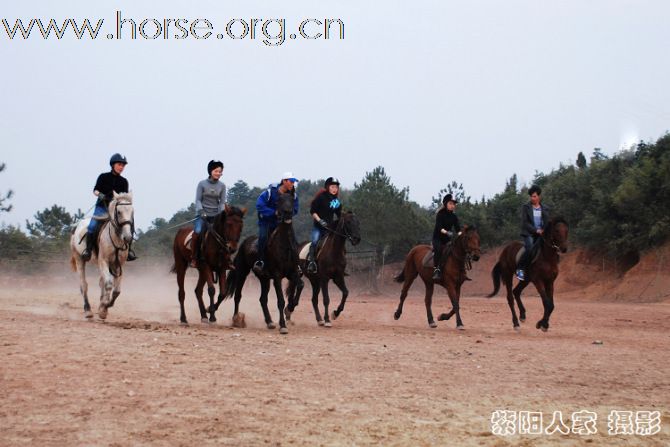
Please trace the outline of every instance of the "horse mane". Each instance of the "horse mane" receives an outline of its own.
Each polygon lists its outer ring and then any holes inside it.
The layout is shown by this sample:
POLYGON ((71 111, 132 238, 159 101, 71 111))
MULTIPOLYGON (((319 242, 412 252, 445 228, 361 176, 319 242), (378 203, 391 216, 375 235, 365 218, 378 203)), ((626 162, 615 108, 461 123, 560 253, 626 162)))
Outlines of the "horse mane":
POLYGON ((557 216, 553 218, 552 218, 547 225, 545 230, 547 234, 550 234, 553 227, 558 224, 563 224, 569 227, 569 226, 566 220, 561 216, 557 216))
POLYGON ((117 197, 111 201, 120 201, 125 200, 131 203, 132 203, 132 193, 128 193, 117 193, 117 197))
POLYGON ((233 216, 238 216, 242 218, 243 218, 245 213, 243 212, 241 208, 234 206, 229 206, 229 210, 225 213, 228 215, 233 216))

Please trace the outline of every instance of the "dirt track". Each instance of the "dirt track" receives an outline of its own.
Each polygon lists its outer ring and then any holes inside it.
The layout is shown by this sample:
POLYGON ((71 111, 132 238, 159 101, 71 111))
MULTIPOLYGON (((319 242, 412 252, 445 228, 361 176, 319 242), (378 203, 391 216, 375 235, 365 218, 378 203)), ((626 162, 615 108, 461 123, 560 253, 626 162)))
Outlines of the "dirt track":
MULTIPOLYGON (((191 291, 187 296, 190 327, 178 326, 178 308, 173 276, 137 277, 128 269, 124 290, 106 323, 84 321, 74 273, 54 283, 0 278, 0 306, 0 445, 437 445, 668 445, 670 441, 670 351, 670 304, 611 304, 577 301, 566 295, 559 297, 548 334, 533 328, 541 312, 538 297, 528 296, 529 320, 518 334, 512 330, 510 314, 502 298, 464 298, 461 308, 466 330, 457 332, 453 321, 443 322, 433 331, 426 325, 421 286, 414 286, 400 322, 392 319, 398 296, 391 288, 379 297, 364 296, 354 290, 342 317, 329 329, 315 326, 308 298, 304 296, 288 336, 264 328, 255 290, 249 288, 243 305, 249 328, 229 329, 232 302, 222 306, 218 325, 201 324, 191 291), (498 410, 542 411, 546 426, 554 411, 561 410, 568 425, 573 411, 588 410, 598 413, 596 436, 531 435, 504 437, 491 435, 491 412, 498 410), (661 433, 651 437, 607 435, 607 417, 611 410, 658 410, 662 412, 661 433)), ((438 294, 433 309, 436 315, 449 308, 445 294, 438 294)), ((97 308, 97 280, 90 279, 92 303, 97 308)))

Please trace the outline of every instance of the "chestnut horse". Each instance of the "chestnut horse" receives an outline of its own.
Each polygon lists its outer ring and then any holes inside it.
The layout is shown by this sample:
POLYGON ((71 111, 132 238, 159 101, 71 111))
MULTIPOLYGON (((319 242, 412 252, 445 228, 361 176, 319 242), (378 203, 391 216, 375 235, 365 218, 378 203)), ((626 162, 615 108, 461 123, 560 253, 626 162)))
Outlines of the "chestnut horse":
MULTIPOLYGON (((344 279, 346 264, 346 255, 345 244, 348 239, 355 246, 361 241, 360 232, 360 222, 353 212, 346 212, 341 216, 334 231, 330 229, 330 234, 326 237, 320 250, 317 255, 317 273, 305 273, 312 286, 312 303, 317 323, 321 326, 332 327, 328 308, 330 301, 328 290, 328 283, 332 279, 342 293, 340 304, 332 314, 332 319, 337 319, 343 310, 349 293, 344 279), (320 290, 322 292, 324 309, 324 318, 322 320, 318 305, 318 296, 320 290)), ((300 294, 303 288, 302 283, 299 283, 294 297, 289 296, 289 302, 285 314, 289 321, 291 314, 299 303, 300 294)), ((301 271, 306 272, 307 261, 300 259, 301 271)), ((303 242, 299 247, 298 252, 299 254, 310 242, 303 242)))
MULTIPOLYGON (((286 277, 289 281, 288 297, 295 293, 295 287, 301 283, 298 262, 297 244, 292 226, 294 198, 291 193, 280 193, 278 197, 276 214, 279 223, 277 227, 269 236, 266 249, 265 267, 261 275, 253 271, 260 281, 261 289, 260 301, 267 329, 276 329, 267 305, 271 279, 276 292, 279 314, 280 334, 288 334, 285 320, 284 309, 286 304, 282 289, 282 279, 286 277)), ((242 289, 254 263, 258 259, 257 236, 250 236, 244 240, 234 262, 234 268, 228 273, 224 298, 220 294, 218 302, 214 306, 214 311, 220 305, 221 301, 234 295, 235 305, 233 318, 234 322, 238 316, 242 289)))
MULTIPOLYGON (((213 221, 201 239, 203 245, 202 256, 204 261, 198 262, 198 279, 195 292, 199 307, 202 322, 216 322, 214 302, 215 282, 220 281, 219 290, 219 300, 223 297, 225 286, 225 270, 231 268, 232 262, 231 258, 237 250, 239 240, 243 225, 243 218, 248 210, 226 205, 224 211, 215 216, 213 221), (203 300, 203 289, 206 282, 210 299, 210 307, 206 309, 203 300), (210 311, 209 320, 206 311, 210 311)), ((186 239, 193 230, 192 226, 178 229, 173 244, 174 264, 170 272, 177 274, 178 290, 178 297, 180 305, 180 320, 181 324, 187 324, 184 306, 185 295, 184 284, 185 273, 188 268, 194 252, 194 247, 187 247, 185 243, 186 239)))
POLYGON ((409 289, 416 277, 420 276, 425 285, 425 303, 428 323, 431 328, 437 327, 432 314, 432 297, 434 289, 434 284, 439 284, 446 288, 452 305, 451 311, 440 315, 438 320, 449 320, 455 313, 457 329, 464 329, 460 314, 459 302, 462 285, 466 277, 466 267, 470 266, 471 260, 478 261, 480 256, 480 239, 477 229, 473 226, 464 226, 463 230, 454 240, 451 246, 446 245, 443 252, 444 266, 441 277, 437 282, 432 279, 433 272, 432 257, 429 265, 424 265, 424 259, 428 253, 432 253, 432 247, 428 245, 418 245, 411 249, 406 258, 403 271, 394 278, 398 282, 404 282, 398 307, 394 314, 394 319, 398 320, 402 315, 403 305, 409 289))
POLYGON ((554 282, 558 275, 559 253, 567 252, 568 230, 568 224, 562 217, 556 217, 549 222, 539 240, 540 247, 536 258, 525 271, 525 281, 521 281, 512 289, 513 279, 517 265, 516 257, 518 252, 523 246, 522 242, 516 241, 508 243, 503 249, 498 261, 492 271, 494 290, 488 297, 492 297, 496 295, 500 288, 501 277, 507 289, 507 299, 512 315, 512 321, 515 330, 519 330, 519 321, 516 314, 514 304, 515 299, 519 309, 521 322, 526 320, 526 310, 521 301, 521 293, 529 283, 533 283, 541 297, 544 309, 543 318, 536 323, 536 328, 546 332, 549 327, 549 319, 554 307, 554 282))

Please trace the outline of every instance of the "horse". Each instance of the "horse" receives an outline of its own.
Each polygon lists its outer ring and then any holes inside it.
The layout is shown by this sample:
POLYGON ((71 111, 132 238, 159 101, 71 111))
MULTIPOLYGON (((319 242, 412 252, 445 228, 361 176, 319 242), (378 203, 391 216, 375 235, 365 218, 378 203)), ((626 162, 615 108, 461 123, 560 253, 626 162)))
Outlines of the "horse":
MULTIPOLYGON (((101 320, 105 320, 108 313, 108 308, 112 307, 121 292, 121 282, 123 270, 123 266, 127 259, 129 246, 134 236, 134 210, 132 202, 132 193, 124 193, 118 194, 114 192, 113 197, 108 206, 108 213, 106 217, 92 217, 105 221, 100 226, 97 237, 97 250, 94 249, 100 274, 100 284, 101 292, 98 316, 101 320)), ((94 318, 88 298, 88 285, 86 279, 85 268, 86 264, 81 255, 86 247, 85 238, 91 218, 87 218, 80 221, 72 232, 70 243, 71 253, 70 263, 72 270, 80 273, 80 289, 84 302, 84 314, 87 319, 94 318)))
MULTIPOLYGON (((328 307, 330 302, 328 290, 328 283, 332 279, 342 293, 341 303, 332 314, 332 319, 337 319, 343 310, 349 293, 344 280, 346 264, 346 255, 345 244, 348 239, 355 246, 361 241, 360 232, 360 222, 353 212, 345 212, 334 230, 330 230, 330 234, 325 237, 316 258, 317 266, 317 273, 305 273, 312 286, 312 303, 317 323, 321 326, 331 327, 328 307), (324 318, 322 320, 318 305, 318 296, 320 289, 323 295, 324 318)), ((285 313, 288 321, 298 303, 303 286, 299 283, 294 297, 290 297, 288 306, 285 313)), ((299 246, 298 253, 302 253, 307 251, 311 242, 307 241, 299 246)), ((300 259, 301 271, 306 272, 307 259, 300 259)))
MULTIPOLYGON (((203 245, 202 256, 203 260, 198 263, 198 279, 195 292, 199 307, 202 322, 216 323, 214 303, 215 283, 220 280, 219 293, 219 299, 222 299, 225 286, 225 272, 232 264, 232 257, 237 250, 240 236, 242 231, 244 216, 247 210, 227 205, 223 211, 214 217, 213 222, 200 240, 203 245), (206 309, 203 300, 203 289, 206 282, 211 305, 206 309)), ((184 325, 188 324, 184 307, 185 294, 184 285, 185 274, 190 264, 195 248, 186 245, 187 239, 192 233, 193 227, 182 227, 176 233, 173 244, 174 263, 170 271, 177 274, 178 292, 178 298, 180 306, 180 322, 184 325)))
MULTIPOLYGON (((271 279, 275 289, 279 314, 280 334, 288 334, 284 313, 285 301, 282 289, 282 278, 288 278, 289 284, 287 295, 294 296, 296 286, 301 283, 298 261, 297 244, 292 224, 294 199, 292 193, 283 193, 278 196, 276 214, 279 222, 277 228, 270 234, 266 248, 265 267, 262 273, 253 272, 258 278, 261 285, 261 294, 259 299, 267 328, 276 329, 267 305, 271 279)), ((214 305, 216 309, 220 305, 221 301, 234 295, 235 306, 233 318, 235 322, 238 317, 242 289, 254 263, 258 259, 257 236, 249 236, 242 243, 234 262, 234 269, 228 272, 226 283, 225 298, 220 297, 218 302, 214 305)))
POLYGON ((554 309, 554 282, 558 275, 559 253, 567 252, 568 224, 562 217, 556 217, 549 222, 540 238, 540 247, 536 258, 526 270, 526 281, 520 281, 512 290, 513 278, 517 264, 517 254, 524 245, 518 241, 509 242, 503 249, 498 261, 492 270, 492 275, 494 291, 486 297, 491 298, 497 294, 500 288, 501 277, 507 289, 507 299, 512 315, 513 328, 518 331, 520 327, 514 305, 514 299, 519 307, 520 318, 522 322, 526 320, 526 310, 521 301, 521 293, 532 281, 541 297, 544 309, 543 317, 536 324, 536 328, 546 332, 549 327, 549 318, 554 309))
POLYGON ((462 330, 464 326, 461 319, 459 304, 461 287, 466 278, 466 268, 471 267, 471 260, 478 261, 480 256, 480 239, 477 229, 473 226, 465 226, 451 245, 445 245, 443 253, 444 265, 440 279, 436 281, 432 279, 433 272, 432 257, 432 247, 428 245, 418 245, 412 248, 406 258, 404 267, 402 272, 394 278, 398 282, 404 282, 401 293, 398 307, 394 314, 394 319, 398 320, 402 314, 403 306, 408 290, 417 276, 421 277, 425 285, 425 303, 428 323, 431 328, 437 327, 432 314, 432 297, 435 284, 440 284, 447 290, 452 306, 451 312, 439 315, 438 320, 449 320, 455 313, 456 317, 457 329, 462 330))

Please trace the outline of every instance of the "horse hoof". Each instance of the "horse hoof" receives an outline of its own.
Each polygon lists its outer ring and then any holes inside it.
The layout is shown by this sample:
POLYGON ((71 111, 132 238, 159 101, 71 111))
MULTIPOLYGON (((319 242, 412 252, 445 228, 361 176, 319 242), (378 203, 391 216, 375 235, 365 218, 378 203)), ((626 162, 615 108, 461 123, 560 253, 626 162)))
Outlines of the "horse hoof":
POLYGON ((338 318, 338 315, 334 310, 331 315, 332 319, 335 320, 338 318))
POLYGON ((187 321, 181 321, 180 324, 183 327, 188 327, 189 325, 187 321))
POLYGON ((521 323, 522 322, 525 322, 527 320, 525 319, 527 318, 524 317, 520 318, 521 323))
POLYGON ((429 325, 432 328, 437 328, 438 324, 437 326, 437 323, 433 322, 430 322, 429 325))
POLYGON ((542 326, 540 321, 539 320, 536 324, 536 329, 540 329, 542 326))
POLYGON ((276 328, 276 324, 272 322, 268 323, 267 324, 267 328, 270 329, 274 329, 276 328))
POLYGON ((517 325, 513 328, 516 332, 520 332, 520 326, 517 325))
POLYGON ((204 323, 210 324, 208 323, 210 322, 208 318, 201 318, 201 322, 204 323))
POLYGON ((318 320, 317 322, 319 326, 324 326, 324 321, 322 320, 318 320))
POLYGON ((541 327, 541 329, 543 332, 547 332, 548 331, 548 327, 543 327, 545 326, 541 327))
POLYGON ((332 326, 332 323, 329 321, 324 323, 324 327, 329 328, 333 327, 332 326))
POLYGON ((86 319, 90 319, 93 318, 94 315, 92 311, 88 310, 89 311, 85 311, 84 315, 86 319))
POLYGON ((285 327, 281 327, 279 331, 279 332, 281 332, 279 333, 284 335, 289 333, 288 329, 285 327))
POLYGON ((101 310, 100 308, 98 312, 98 316, 101 320, 105 320, 107 317, 107 313, 108 313, 106 308, 102 308, 101 310))
POLYGON ((285 311, 285 316, 286 320, 290 320, 290 319, 292 312, 288 311, 285 311))
POLYGON ((438 316, 438 321, 446 321, 450 319, 450 316, 448 314, 444 313, 443 313, 438 316))
POLYGON ((394 320, 399 320, 399 319, 401 315, 400 313, 396 312, 394 314, 394 320))
POLYGON ((217 319, 215 317, 214 319, 210 318, 209 321, 210 324, 215 324, 217 323, 217 319))
POLYGON ((457 326, 456 329, 459 330, 465 330, 465 329, 464 325, 459 325, 461 326, 457 326))

